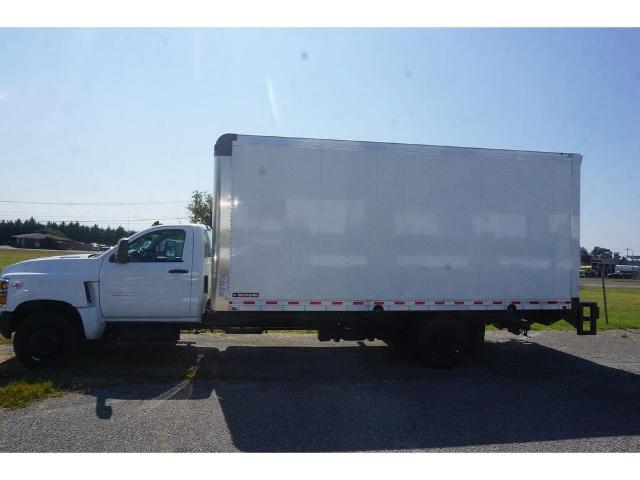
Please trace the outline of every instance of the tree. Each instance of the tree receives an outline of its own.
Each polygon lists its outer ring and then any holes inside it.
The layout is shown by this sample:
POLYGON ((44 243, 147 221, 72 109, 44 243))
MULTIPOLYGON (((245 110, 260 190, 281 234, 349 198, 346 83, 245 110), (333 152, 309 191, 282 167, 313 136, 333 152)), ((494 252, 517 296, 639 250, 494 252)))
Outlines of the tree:
POLYGON ((592 257, 591 256, 585 247, 581 247, 580 249, 581 255, 581 264, 584 265, 590 265, 592 261, 592 257))
POLYGON ((30 233, 39 232, 60 237, 67 237, 73 240, 89 243, 98 243, 110 245, 114 245, 122 237, 126 237, 131 236, 135 231, 127 230, 120 226, 116 230, 109 227, 103 229, 96 224, 91 227, 82 225, 78 221, 64 222, 59 223, 48 221, 45 225, 32 218, 23 221, 22 219, 12 220, 0 220, 0 245, 13 243, 13 236, 25 233, 30 233))
POLYGON ((208 225, 210 228, 212 225, 212 218, 213 196, 211 193, 197 190, 193 192, 191 201, 187 207, 190 213, 190 221, 193 223, 208 225))
POLYGON ((607 255, 612 256, 612 251, 609 249, 602 247, 596 246, 592 249, 591 254, 591 256, 594 257, 602 255, 607 255))

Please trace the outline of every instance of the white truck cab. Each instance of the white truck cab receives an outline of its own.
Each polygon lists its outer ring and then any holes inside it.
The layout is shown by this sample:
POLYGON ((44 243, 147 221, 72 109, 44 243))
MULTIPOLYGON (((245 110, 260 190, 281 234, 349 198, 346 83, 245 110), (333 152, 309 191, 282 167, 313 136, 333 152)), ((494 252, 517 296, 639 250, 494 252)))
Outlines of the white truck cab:
POLYGON ((2 273, 0 288, 0 303, 1 313, 0 332, 7 338, 15 331, 14 346, 20 361, 31 365, 64 357, 72 353, 81 339, 95 340, 102 337, 108 324, 139 322, 169 323, 173 324, 200 322, 209 302, 212 257, 211 231, 207 226, 191 224, 187 225, 161 225, 152 227, 120 241, 118 246, 102 253, 71 255, 34 259, 10 265, 2 273))

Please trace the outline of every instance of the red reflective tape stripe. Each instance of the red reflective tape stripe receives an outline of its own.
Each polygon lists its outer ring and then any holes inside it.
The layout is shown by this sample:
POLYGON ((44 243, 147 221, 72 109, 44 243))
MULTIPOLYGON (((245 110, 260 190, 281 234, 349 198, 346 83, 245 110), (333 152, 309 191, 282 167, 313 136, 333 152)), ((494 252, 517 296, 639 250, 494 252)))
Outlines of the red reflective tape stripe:
POLYGON ((504 302, 500 301, 494 301, 491 303, 496 304, 501 304, 504 302))
POLYGON ((353 301, 353 303, 352 301, 353 305, 362 305, 365 303, 362 301, 353 301))
POLYGON ((266 304, 269 305, 273 305, 277 304, 277 301, 266 301, 266 304))
POLYGON ((484 302, 482 301, 477 300, 477 301, 472 302, 475 304, 484 304, 484 302))
POLYGON ((297 305, 301 302, 297 301, 288 301, 288 304, 291 305, 297 305))
POLYGON ((425 303, 425 301, 415 301, 414 304, 417 305, 424 305, 425 303))
POLYGON ((384 301, 374 301, 374 305, 384 305, 384 301))
POLYGON ((567 304, 571 304, 571 301, 566 301, 563 303, 567 304))
POLYGON ((310 304, 313 305, 319 305, 322 303, 319 301, 310 301, 310 304))
POLYGON ((457 305, 464 305, 464 301, 454 301, 454 304, 457 305))
POLYGON ((244 301, 243 304, 247 304, 247 305, 251 304, 255 304, 255 301, 244 301))
POLYGON ((403 301, 394 301, 394 304, 397 305, 403 305, 406 303, 403 301))
POLYGON ((547 304, 555 304, 559 303, 555 300, 551 300, 547 301, 547 304))
POLYGON ((529 304, 538 304, 541 302, 537 301, 529 301, 529 304))
POLYGON ((510 303, 514 304, 519 304, 522 302, 520 301, 515 300, 510 303))
POLYGON ((435 301, 435 304, 438 305, 443 305, 446 303, 443 301, 435 301))
POLYGON ((341 305, 344 303, 341 301, 332 301, 332 303, 331 301, 332 305, 341 305))

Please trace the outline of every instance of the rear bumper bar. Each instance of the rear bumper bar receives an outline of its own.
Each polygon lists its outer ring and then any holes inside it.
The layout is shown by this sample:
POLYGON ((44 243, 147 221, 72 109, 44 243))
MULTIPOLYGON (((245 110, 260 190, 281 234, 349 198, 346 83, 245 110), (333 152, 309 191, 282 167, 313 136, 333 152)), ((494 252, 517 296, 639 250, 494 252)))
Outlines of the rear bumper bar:
POLYGON ((596 302, 581 302, 577 299, 574 299, 574 303, 573 308, 576 313, 576 324, 575 322, 576 330, 578 335, 596 335, 597 331, 597 320, 599 317, 599 308, 596 302), (585 322, 588 322, 589 326, 585 331, 585 322), (585 309, 588 309, 588 315, 585 315, 585 309))

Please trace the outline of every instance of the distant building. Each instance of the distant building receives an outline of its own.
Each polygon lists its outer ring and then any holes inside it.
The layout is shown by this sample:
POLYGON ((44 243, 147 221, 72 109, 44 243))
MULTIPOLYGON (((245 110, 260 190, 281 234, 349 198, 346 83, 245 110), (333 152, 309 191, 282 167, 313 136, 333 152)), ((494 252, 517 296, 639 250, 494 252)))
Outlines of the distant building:
POLYGON ((25 248, 65 250, 78 250, 89 251, 93 250, 92 245, 80 242, 77 242, 69 238, 54 235, 41 231, 31 233, 12 236, 15 240, 15 246, 19 248, 25 248))
POLYGON ((608 275, 616 272, 616 265, 619 266, 623 265, 640 266, 640 256, 630 255, 627 257, 621 257, 618 252, 613 252, 613 255, 607 254, 596 255, 592 257, 591 266, 599 277, 603 274, 608 275))
POLYGON ((592 256, 592 261, 591 265, 593 269, 598 277, 607 275, 615 272, 615 265, 620 262, 618 256, 611 257, 613 256, 609 254, 602 254, 600 255, 592 256))

